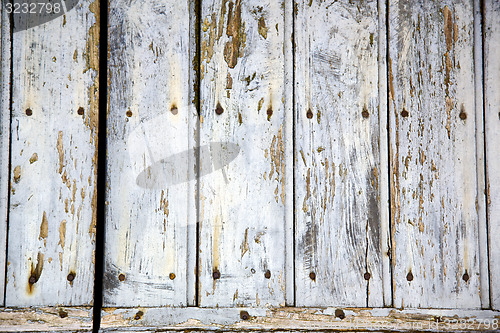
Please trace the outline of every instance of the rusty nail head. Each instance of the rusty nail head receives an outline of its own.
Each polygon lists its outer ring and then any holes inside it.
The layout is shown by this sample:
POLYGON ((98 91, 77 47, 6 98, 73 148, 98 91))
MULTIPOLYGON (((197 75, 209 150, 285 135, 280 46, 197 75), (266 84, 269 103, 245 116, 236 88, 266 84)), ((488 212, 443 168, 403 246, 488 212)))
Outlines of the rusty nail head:
POLYGON ((132 111, 131 110, 127 110, 126 115, 127 117, 131 117, 132 115, 132 111))
POLYGON ((363 118, 367 118, 369 117, 369 113, 366 107, 366 105, 363 109, 362 114, 363 118))
POLYGON ((414 277, 413 276, 412 272, 410 271, 407 275, 407 281, 412 281, 414 277))
POLYGON ((83 115, 84 114, 84 110, 83 107, 79 107, 77 111, 78 115, 83 115))
POLYGON ((311 109, 308 109, 307 113, 306 114, 307 118, 310 119, 313 117, 313 111, 312 113, 311 109))
POLYGON ((217 115, 221 115, 223 112, 224 111, 221 105, 220 104, 219 102, 216 107, 216 110, 215 111, 217 115))
POLYGON ((249 320, 250 318, 250 316, 248 312, 246 311, 240 311, 240 318, 243 320, 249 320))
POLYGON ((310 272, 309 276, 311 280, 315 280, 316 279, 316 275, 315 272, 310 272))
POLYGON ((460 112, 459 116, 461 120, 465 120, 467 118, 467 114, 466 113, 462 111, 463 112, 460 112))
POLYGON ((401 116, 404 117, 408 117, 409 113, 408 112, 404 107, 401 113, 401 116))
POLYGON ((170 273, 169 276, 170 279, 173 280, 175 279, 176 275, 174 273, 170 273))
POLYGON ((364 278, 365 280, 369 280, 371 278, 371 274, 368 272, 367 271, 364 275, 364 278))
POLYGON ((71 282, 73 281, 75 277, 74 273, 70 273, 67 275, 67 279, 70 283, 71 282))
POLYGON ((273 111, 271 107, 270 106, 267 110, 267 115, 270 116, 273 114, 273 111))
POLYGON ((29 279, 29 283, 32 284, 36 283, 37 281, 36 276, 32 275, 31 275, 29 279))
POLYGON ((172 105, 171 109, 170 110, 173 115, 177 115, 178 113, 178 109, 176 105, 172 105))
POLYGON ((271 276, 271 272, 268 270, 267 270, 264 275, 266 279, 270 279, 271 276))
POLYGON ((28 107, 25 111, 25 112, 27 116, 31 116, 32 114, 32 110, 29 108, 28 107))
POLYGON ((62 309, 59 309, 58 313, 61 319, 62 318, 66 318, 68 315, 68 313, 62 309))
POLYGON ((213 279, 219 279, 220 277, 220 272, 218 270, 214 270, 216 271, 213 271, 213 279))
POLYGON ((137 320, 141 319, 144 314, 142 311, 138 311, 135 316, 134 319, 137 320))
POLYGON ((467 271, 463 274, 463 280, 466 282, 468 282, 469 278, 470 278, 467 271))
POLYGON ((341 319, 341 320, 345 318, 345 314, 343 310, 341 309, 336 309, 335 312, 335 316, 341 319))
POLYGON ((125 276, 122 272, 121 275, 120 273, 118 277, 119 279, 119 280, 123 282, 125 280, 125 276))

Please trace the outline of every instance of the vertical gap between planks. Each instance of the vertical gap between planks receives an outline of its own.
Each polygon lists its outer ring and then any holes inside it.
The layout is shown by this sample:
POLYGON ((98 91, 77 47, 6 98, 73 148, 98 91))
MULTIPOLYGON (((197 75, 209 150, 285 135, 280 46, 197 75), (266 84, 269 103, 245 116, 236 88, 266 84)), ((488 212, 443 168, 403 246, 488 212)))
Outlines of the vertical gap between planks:
MULTIPOLYGON (((200 96, 201 78, 201 15, 201 0, 197 0, 189 3, 193 6, 194 25, 190 16, 190 25, 193 24, 190 33, 193 39, 190 47, 194 47, 194 55, 190 50, 190 54, 193 56, 191 62, 194 68, 191 72, 194 76, 191 89, 193 96, 192 102, 196 110, 194 130, 194 138, 189 138, 194 140, 195 156, 194 166, 195 178, 194 195, 195 207, 194 226, 190 225, 192 218, 188 222, 188 230, 193 230, 192 233, 188 231, 188 236, 194 237, 194 247, 188 246, 188 259, 187 270, 188 282, 187 286, 188 302, 188 306, 199 306, 199 271, 200 233, 200 197, 199 193, 200 185, 200 126, 201 104, 200 96), (194 276, 194 279, 189 278, 194 276)), ((189 131, 190 137, 193 131, 189 131)), ((193 245, 191 241, 187 244, 193 245)))
POLYGON ((294 5, 294 0, 285 0, 285 20, 284 18, 285 30, 284 39, 285 55, 284 59, 285 65, 285 103, 285 116, 286 136, 289 140, 286 140, 285 165, 286 169, 285 176, 286 185, 285 220, 285 302, 286 306, 295 306, 295 203, 295 197, 294 193, 295 185, 295 177, 294 173, 295 167, 295 87, 295 54, 294 31, 295 26, 294 5))
MULTIPOLYGON (((384 289, 384 298, 390 290, 390 299, 384 299, 384 306, 389 307, 394 307, 394 289, 393 260, 394 256, 393 235, 393 229, 392 220, 393 218, 391 209, 392 205, 391 198, 391 180, 392 182, 391 164, 390 127, 389 129, 390 119, 390 97, 389 80, 391 80, 389 70, 390 72, 390 51, 389 47, 390 37, 390 17, 389 13, 390 3, 391 0, 386 0, 384 13, 385 15, 385 24, 384 28, 385 36, 385 84, 387 88, 386 91, 386 112, 385 117, 386 120, 385 129, 381 127, 381 132, 385 131, 386 138, 387 160, 386 170, 388 179, 387 184, 387 196, 388 208, 387 212, 388 228, 387 247, 386 245, 388 259, 389 271, 387 275, 390 285, 387 291, 384 289)), ((386 286, 386 282, 384 278, 384 288, 386 286)))
POLYGON ((378 7, 379 39, 378 48, 379 98, 379 115, 380 159, 380 201, 381 237, 380 246, 382 261, 383 306, 392 306, 392 296, 390 258, 389 252, 390 250, 390 221, 389 198, 390 185, 389 180, 390 171, 389 162, 388 117, 388 107, 389 99, 387 85, 387 52, 388 8, 386 0, 378 0, 378 7))
POLYGON ((105 206, 106 194, 106 170, 107 140, 106 136, 107 130, 107 112, 108 108, 107 103, 108 96, 107 95, 108 82, 107 71, 107 53, 108 47, 107 43, 108 33, 108 0, 100 0, 99 5, 99 12, 100 18, 99 27, 100 31, 99 40, 99 68, 98 73, 99 77, 98 104, 98 135, 97 188, 97 201, 96 214, 97 219, 96 223, 95 264, 93 316, 93 332, 98 333, 100 326, 102 305, 103 301, 103 284, 104 262, 105 222, 106 210, 105 206))
POLYGON ((484 0, 474 0, 474 42, 475 86, 476 130, 477 172, 478 218, 479 226, 480 278, 481 306, 484 309, 491 308, 492 304, 492 296, 490 286, 489 248, 490 242, 490 235, 488 235, 488 211, 486 191, 488 183, 487 176, 486 144, 485 117, 486 106, 485 101, 485 61, 484 57, 485 35, 486 30, 485 23, 485 7, 484 0))
MULTIPOLYGON (((8 105, 9 109, 8 144, 8 162, 7 185, 6 221, 5 236, 5 264, 3 294, 2 306, 6 306, 8 258, 8 250, 9 220, 11 191, 10 190, 10 179, 12 163, 12 116, 13 94, 13 89, 11 84, 13 80, 13 12, 5 16, 2 9, 1 25, 1 40, 2 64, 0 64, 3 69, 3 62, 6 60, 3 58, 4 54, 5 41, 4 36, 6 32, 8 33, 9 38, 7 41, 10 47, 9 52, 10 57, 9 62, 9 85, 8 83, 9 91, 9 100, 8 105), (9 30, 6 31, 6 24, 3 24, 3 20, 7 17, 9 17, 9 30)), ((4 77, 2 74, 1 78, 3 86, 4 77)), ((7 1, 12 4, 12 0, 7 1)))

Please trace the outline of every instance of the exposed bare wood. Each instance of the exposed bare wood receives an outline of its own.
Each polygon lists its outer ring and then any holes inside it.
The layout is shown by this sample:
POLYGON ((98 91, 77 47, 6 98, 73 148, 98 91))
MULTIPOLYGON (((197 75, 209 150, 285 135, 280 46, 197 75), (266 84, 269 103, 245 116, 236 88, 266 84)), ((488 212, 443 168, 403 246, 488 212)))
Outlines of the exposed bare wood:
POLYGON ((491 0, 485 0, 484 6, 484 83, 486 147, 487 192, 489 245, 489 258, 491 298, 491 305, 493 309, 500 310, 500 243, 498 237, 500 234, 500 148, 500 77, 500 2, 491 0))
POLYGON ((212 309, 190 308, 149 308, 115 309, 103 309, 101 330, 105 332, 135 330, 153 328, 164 330, 190 330, 247 331, 270 330, 281 329, 285 331, 295 330, 308 331, 322 331, 326 330, 345 331, 360 331, 364 330, 377 331, 471 331, 492 330, 498 328, 500 317, 500 312, 481 310, 472 311, 449 310, 399 310, 384 308, 375 309, 353 308, 229 308, 212 309), (246 315, 250 316, 246 319, 241 319, 246 315))
POLYGON ((473 49, 474 43, 473 0, 429 2, 417 2, 406 0, 390 1, 389 14, 389 66, 391 165, 391 193, 392 213, 394 306, 402 307, 480 308, 480 274, 478 240, 477 183, 475 102, 473 49))
POLYGON ((86 307, 42 307, 38 308, 20 308, 12 309, 0 308, 0 331, 3 332, 84 332, 92 332, 92 308, 86 307))
MULTIPOLYGON (((200 178, 200 285, 199 306, 244 306, 285 305, 285 217, 287 198, 287 182, 291 180, 286 173, 285 141, 291 138, 286 122, 284 98, 289 95, 285 93, 284 1, 243 1, 209 0, 202 2, 201 81, 202 118, 200 126, 201 146, 209 145, 213 142, 223 142, 223 148, 218 151, 211 149, 211 153, 216 159, 229 162, 221 164, 222 168, 200 178), (237 155, 232 162, 225 157, 228 152, 224 145, 233 146, 232 154, 237 155)), ((201 174, 213 167, 214 161, 201 159, 201 174)))
POLYGON ((296 280, 296 306, 327 306, 333 304, 348 306, 383 306, 383 259, 387 254, 382 252, 381 233, 387 233, 387 226, 381 227, 381 209, 387 210, 387 202, 380 201, 383 185, 380 178, 381 168, 380 160, 379 97, 379 73, 378 57, 379 27, 378 5, 376 1, 354 3, 346 1, 328 2, 311 1, 307 2, 299 1, 296 5, 295 39, 296 43, 295 64, 295 113, 296 117, 295 144, 296 280))
POLYGON ((94 251, 96 212, 97 141, 98 121, 98 86, 99 0, 82 0, 76 7, 64 15, 46 23, 27 30, 16 32, 13 36, 13 59, 12 140, 12 159, 10 196, 9 231, 6 306, 16 306, 85 305, 92 304, 94 271, 94 251))
POLYGON ((195 111, 191 106, 189 87, 190 66, 189 1, 123 1, 110 1, 109 18, 109 75, 108 162, 104 291, 104 305, 109 306, 155 306, 168 305, 181 306, 187 304, 187 274, 195 274, 187 271, 188 245, 188 226, 194 222, 192 182, 196 181, 194 170, 193 128, 195 111))
POLYGON ((1 31, 0 48, 0 305, 4 305, 5 275, 7 228, 8 197, 9 191, 9 158, 10 136, 10 91, 11 47, 11 36, 10 25, 7 12, 3 8, 5 2, 0 2, 0 8, 1 12, 0 17, 0 27, 1 31))

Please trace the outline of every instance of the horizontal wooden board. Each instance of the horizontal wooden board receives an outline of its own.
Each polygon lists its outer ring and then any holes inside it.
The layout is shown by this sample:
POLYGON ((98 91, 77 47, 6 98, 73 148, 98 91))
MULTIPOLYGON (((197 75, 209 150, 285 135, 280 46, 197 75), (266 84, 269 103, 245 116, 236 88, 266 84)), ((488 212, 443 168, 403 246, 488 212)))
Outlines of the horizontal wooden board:
POLYGON ((484 310, 398 310, 386 308, 302 308, 283 307, 279 308, 221 308, 217 309, 199 308, 142 308, 120 309, 103 309, 101 331, 106 332, 132 332, 155 329, 192 332, 197 330, 204 331, 231 332, 265 332, 282 330, 288 332, 296 330, 303 332, 311 331, 318 332, 361 332, 365 330, 372 332, 399 332, 418 331, 441 332, 492 331, 498 328, 500 317, 499 312, 484 310), (248 319, 244 319, 246 314, 250 315, 248 319))
POLYGON ((381 234, 384 229, 381 224, 389 221, 381 221, 381 209, 388 204, 380 202, 380 188, 388 185, 380 183, 380 174, 385 171, 380 168, 379 125, 379 80, 378 51, 379 29, 378 6, 376 0, 353 4, 349 1, 327 2, 296 2, 295 39, 295 158, 296 268, 296 306, 327 306, 331 305, 356 306, 382 306, 383 300, 381 234))
POLYGON ((108 157, 107 161, 104 302, 105 306, 160 306, 165 305, 182 306, 187 304, 187 274, 194 275, 194 271, 187 272, 187 251, 196 251, 195 246, 188 247, 187 228, 194 228, 195 214, 189 212, 194 208, 191 182, 195 182, 193 132, 195 124, 194 111, 189 98, 189 78, 190 68, 189 1, 156 1, 139 2, 125 0, 110 2, 109 15, 109 65, 108 157))
POLYGON ((484 1, 484 66, 485 132, 487 183, 487 200, 489 243, 491 305, 493 309, 500 310, 500 243, 497 236, 500 235, 500 151, 499 147, 500 141, 500 62, 500 2, 494 1, 484 1))
POLYGON ((73 10, 47 23, 14 34, 12 42, 13 80, 11 143, 12 156, 9 223, 6 306, 90 305, 93 301, 95 222, 97 161, 98 97, 99 0, 82 0, 73 10))
POLYGON ((199 275, 199 305, 203 307, 285 305, 285 211, 293 207, 286 207, 286 185, 291 179, 285 169, 285 142, 292 139, 285 124, 284 1, 244 1, 208 0, 202 2, 201 71, 200 97, 201 101, 200 146, 210 145, 210 158, 200 157, 199 211, 200 227, 199 275))
POLYGON ((479 285, 480 279, 478 236, 477 190, 475 133, 476 129, 475 115, 482 110, 475 110, 474 69, 474 21, 472 0, 450 1, 418 1, 401 0, 389 2, 389 95, 392 226, 394 307, 477 308, 481 306, 479 285))

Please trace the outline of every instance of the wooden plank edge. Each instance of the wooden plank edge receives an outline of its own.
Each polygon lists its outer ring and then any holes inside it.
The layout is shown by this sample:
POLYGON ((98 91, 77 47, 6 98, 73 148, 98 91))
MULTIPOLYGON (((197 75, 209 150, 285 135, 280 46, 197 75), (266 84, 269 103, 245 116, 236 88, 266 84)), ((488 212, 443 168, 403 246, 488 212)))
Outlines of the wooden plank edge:
POLYGON ((196 330, 239 331, 286 330, 329 331, 358 331, 362 330, 397 331, 431 332, 436 331, 449 332, 492 331, 500 325, 500 312, 491 310, 413 309, 400 310, 391 308, 291 308, 283 308, 104 308, 102 312, 101 332, 120 332, 151 329, 157 331, 167 330, 178 331, 196 330))
POLYGON ((392 281, 390 255, 390 246, 391 238, 390 234, 389 195, 389 150, 388 135, 387 82, 387 28, 386 24, 387 6, 387 0, 378 0, 378 18, 379 28, 378 53, 379 107, 379 131, 380 159, 379 182, 381 234, 380 243, 382 263, 383 302, 384 306, 392 306, 392 281))
POLYGON ((295 247, 294 218, 295 214, 294 205, 294 111, 293 107, 295 99, 293 87, 294 83, 293 42, 293 31, 294 27, 293 8, 294 0, 283 0, 285 7, 285 29, 284 33, 285 75, 285 120, 285 185, 286 192, 285 199, 285 301, 287 306, 295 306, 295 247))
POLYGON ((69 307, 61 306, 59 307, 43 307, 21 308, 0 308, 0 332, 65 332, 69 331, 74 332, 92 332, 93 318, 92 319, 93 307, 69 307))
POLYGON ((11 90, 10 86, 11 74, 11 36, 9 14, 3 10, 4 2, 0 4, 2 10, 0 17, 0 25, 1 35, 0 50, 1 54, 0 59, 0 64, 1 68, 0 73, 0 131, 0 306, 4 306, 5 296, 4 294, 6 281, 5 280, 6 275, 7 235, 8 228, 7 224, 8 214, 9 183, 10 141, 10 95, 11 90))
POLYGON ((481 307, 484 309, 490 308, 489 282, 488 241, 486 211, 486 181, 485 158, 485 130, 484 126, 483 81, 484 77, 483 70, 483 47, 482 42, 483 34, 482 27, 481 0, 474 0, 474 58, 475 94, 476 148, 477 170, 477 202, 478 224, 478 245, 480 258, 479 263, 480 267, 480 291, 481 307))

